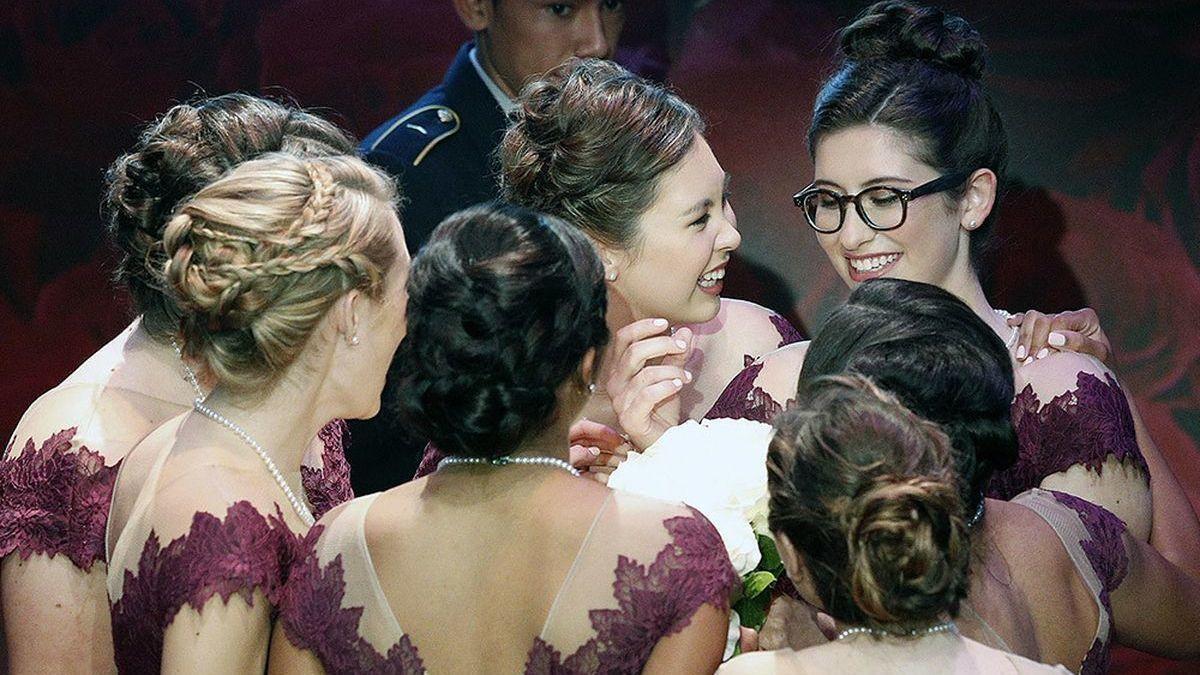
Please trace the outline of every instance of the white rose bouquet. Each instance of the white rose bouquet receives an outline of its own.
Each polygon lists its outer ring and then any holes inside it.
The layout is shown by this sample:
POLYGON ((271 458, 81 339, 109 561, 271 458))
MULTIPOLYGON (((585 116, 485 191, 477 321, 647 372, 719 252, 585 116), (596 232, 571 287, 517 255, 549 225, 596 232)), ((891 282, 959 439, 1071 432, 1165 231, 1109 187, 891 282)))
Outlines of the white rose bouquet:
POLYGON ((772 429, 768 424, 738 419, 717 419, 698 422, 690 420, 669 430, 642 453, 633 452, 611 475, 608 482, 610 488, 669 501, 683 502, 702 512, 720 533, 734 567, 743 579, 743 593, 733 607, 742 625, 757 630, 762 626, 771 597, 769 592, 784 570, 767 525, 768 503, 766 457, 772 429))

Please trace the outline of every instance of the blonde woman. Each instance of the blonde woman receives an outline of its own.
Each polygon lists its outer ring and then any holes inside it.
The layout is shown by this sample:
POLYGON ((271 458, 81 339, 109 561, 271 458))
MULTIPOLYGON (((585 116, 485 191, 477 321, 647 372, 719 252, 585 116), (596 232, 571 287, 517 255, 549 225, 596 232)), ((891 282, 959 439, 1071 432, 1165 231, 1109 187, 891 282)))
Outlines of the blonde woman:
MULTIPOLYGON (((310 157, 353 153, 354 141, 330 122, 293 107, 243 94, 230 94, 176 105, 147 127, 132 150, 118 159, 107 174, 106 212, 111 239, 122 258, 118 266, 119 283, 130 293, 137 315, 128 328, 85 361, 61 383, 38 398, 23 415, 0 462, 0 555, 3 559, 0 589, 6 635, 0 661, 6 656, 12 672, 101 672, 113 669, 112 640, 105 583, 106 569, 104 536, 113 485, 125 455, 153 429, 191 407, 195 397, 207 395, 212 383, 193 376, 178 354, 179 309, 161 284, 163 230, 177 204, 242 162, 272 151, 310 157)), ((325 427, 310 444, 303 471, 304 494, 318 513, 351 497, 348 468, 343 452, 343 423, 339 420, 325 427)))
POLYGON ((404 333, 404 284, 409 262, 395 209, 395 190, 387 177, 353 157, 303 159, 277 154, 242 164, 183 203, 164 230, 164 278, 181 310, 182 350, 216 385, 209 397, 154 431, 125 458, 114 492, 107 537, 109 591, 116 662, 121 671, 252 672, 264 669, 273 608, 299 540, 314 518, 299 489, 301 459, 307 442, 329 419, 370 417, 378 411, 385 367, 404 333))

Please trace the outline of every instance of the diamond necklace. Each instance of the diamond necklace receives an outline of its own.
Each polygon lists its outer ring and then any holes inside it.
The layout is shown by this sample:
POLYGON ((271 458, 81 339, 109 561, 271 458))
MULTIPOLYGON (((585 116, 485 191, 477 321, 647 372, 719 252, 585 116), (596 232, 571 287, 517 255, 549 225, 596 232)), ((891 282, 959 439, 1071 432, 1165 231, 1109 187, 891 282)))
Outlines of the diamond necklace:
POLYGON ((437 470, 441 470, 444 466, 461 465, 484 465, 503 466, 511 464, 518 465, 547 466, 562 469, 577 477, 582 473, 569 463, 561 459, 547 456, 515 456, 508 455, 492 458, 447 456, 438 463, 437 470))
POLYGON ((183 360, 181 350, 177 342, 172 337, 172 344, 180 358, 188 380, 192 385, 197 395, 193 403, 193 409, 232 431, 254 450, 284 493, 296 513, 305 524, 310 527, 316 522, 310 509, 296 494, 291 488, 273 460, 262 446, 237 424, 205 405, 206 396, 200 386, 194 370, 183 360))
POLYGON ((954 621, 947 621, 929 627, 899 634, 868 627, 858 626, 845 629, 838 633, 834 640, 838 641, 857 634, 867 634, 880 637, 905 637, 910 638, 923 637, 933 634, 945 632, 951 632, 958 633, 954 621))

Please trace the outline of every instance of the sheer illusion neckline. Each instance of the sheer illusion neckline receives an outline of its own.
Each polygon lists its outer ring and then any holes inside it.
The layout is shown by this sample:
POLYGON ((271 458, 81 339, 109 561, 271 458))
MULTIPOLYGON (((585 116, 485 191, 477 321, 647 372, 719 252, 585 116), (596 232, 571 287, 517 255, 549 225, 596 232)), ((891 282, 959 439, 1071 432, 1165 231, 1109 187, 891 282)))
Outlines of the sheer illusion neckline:
MULTIPOLYGON (((399 635, 407 635, 389 599, 385 592, 366 539, 366 523, 370 511, 378 497, 384 493, 377 493, 361 498, 364 503, 356 516, 355 528, 361 541, 361 549, 367 569, 367 574, 372 593, 380 599, 387 614, 386 618, 392 630, 399 635)), ((597 527, 613 500, 613 491, 609 490, 597 510, 554 597, 538 635, 539 639, 544 639, 560 606, 565 590, 569 588, 572 580, 576 577, 597 527)), ((420 645, 414 645, 418 650, 420 645)))

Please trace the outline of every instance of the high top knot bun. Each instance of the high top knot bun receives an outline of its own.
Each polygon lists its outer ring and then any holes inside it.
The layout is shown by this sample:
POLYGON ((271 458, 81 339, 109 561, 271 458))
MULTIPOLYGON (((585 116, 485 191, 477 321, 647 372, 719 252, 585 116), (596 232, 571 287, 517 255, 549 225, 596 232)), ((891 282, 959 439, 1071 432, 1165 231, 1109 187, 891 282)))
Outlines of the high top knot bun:
POLYGON ((948 14, 937 8, 921 6, 902 0, 888 0, 871 5, 852 23, 840 32, 840 47, 846 58, 853 61, 913 59, 928 62, 974 80, 980 79, 986 67, 986 48, 978 31, 962 18, 948 14))

